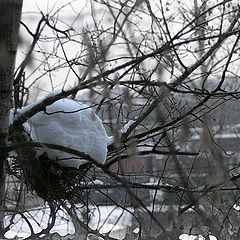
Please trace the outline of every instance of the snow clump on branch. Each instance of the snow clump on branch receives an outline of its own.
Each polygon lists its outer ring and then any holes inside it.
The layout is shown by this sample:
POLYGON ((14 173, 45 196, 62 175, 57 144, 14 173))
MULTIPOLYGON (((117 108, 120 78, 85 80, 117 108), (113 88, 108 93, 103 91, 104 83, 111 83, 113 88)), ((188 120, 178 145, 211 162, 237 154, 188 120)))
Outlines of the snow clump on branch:
MULTIPOLYGON (((62 145, 64 147, 68 147, 82 152, 91 157, 99 163, 104 164, 106 160, 107 152, 107 146, 113 143, 113 138, 108 136, 100 119, 91 108, 77 101, 64 98, 66 99, 61 99, 46 107, 46 111, 41 111, 37 113, 28 120, 28 128, 26 129, 29 133, 32 140, 36 142, 41 142, 45 143, 62 145)), ((46 151, 49 158, 61 166, 77 168, 88 161, 77 156, 58 150, 51 149, 44 146, 36 151, 39 156, 46 151)), ((18 112, 20 114, 25 112, 24 108, 31 109, 31 105, 21 108, 18 112)), ((31 104, 35 107, 35 103, 31 104)))

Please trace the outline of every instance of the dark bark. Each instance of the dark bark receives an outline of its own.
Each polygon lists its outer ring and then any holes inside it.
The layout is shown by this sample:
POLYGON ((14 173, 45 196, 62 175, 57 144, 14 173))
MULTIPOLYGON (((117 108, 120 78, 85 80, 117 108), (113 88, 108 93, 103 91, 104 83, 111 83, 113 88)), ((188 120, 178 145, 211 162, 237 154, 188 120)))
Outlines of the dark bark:
MULTIPOLYGON (((8 132, 9 118, 9 113, 11 106, 12 92, 13 78, 15 59, 17 49, 18 39, 18 33, 20 21, 22 4, 22 0, 1 0, 0 3, 0 144, 5 145, 8 132)), ((3 220, 4 216, 5 200, 5 166, 7 153, 3 150, 0 155, 0 220, 0 237, 3 237, 4 231, 3 220)))

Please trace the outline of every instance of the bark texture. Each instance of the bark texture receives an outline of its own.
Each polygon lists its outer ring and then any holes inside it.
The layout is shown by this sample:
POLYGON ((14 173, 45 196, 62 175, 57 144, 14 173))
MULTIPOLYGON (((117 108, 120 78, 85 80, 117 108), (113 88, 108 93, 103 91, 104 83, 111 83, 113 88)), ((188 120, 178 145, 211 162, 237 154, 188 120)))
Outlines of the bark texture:
MULTIPOLYGON (((0 3, 0 144, 4 146, 7 140, 9 120, 9 113, 11 106, 13 80, 15 59, 17 49, 18 39, 18 34, 20 22, 21 13, 22 5, 22 0, 1 0, 0 3)), ((0 154, 0 219, 0 238, 3 237, 4 231, 3 220, 4 216, 5 200, 5 166, 7 153, 3 151, 0 154)))

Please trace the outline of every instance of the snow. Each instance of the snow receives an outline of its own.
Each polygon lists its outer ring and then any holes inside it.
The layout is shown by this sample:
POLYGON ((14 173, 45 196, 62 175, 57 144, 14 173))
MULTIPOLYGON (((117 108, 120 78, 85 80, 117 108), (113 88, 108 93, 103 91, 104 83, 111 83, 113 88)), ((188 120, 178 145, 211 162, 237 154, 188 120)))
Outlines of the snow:
POLYGON ((10 113, 9 124, 13 124, 14 121, 19 120, 17 119, 25 113, 31 110, 32 108, 41 103, 48 98, 53 97, 61 93, 60 91, 54 91, 56 92, 52 92, 47 95, 47 96, 42 99, 35 102, 24 107, 20 109, 15 110, 13 109, 10 110, 10 113))
POLYGON ((240 205, 234 204, 233 208, 237 211, 240 211, 240 205))
MULTIPOLYGON (((108 137, 108 136, 99 117, 94 112, 91 108, 79 102, 67 98, 61 99, 46 107, 46 111, 39 112, 32 117, 27 122, 28 126, 25 125, 25 129, 29 132, 32 140, 36 142, 42 142, 52 144, 57 144, 77 150, 91 156, 95 160, 99 163, 104 164, 106 160, 107 152, 107 146, 112 143, 112 137, 108 137)), ((79 166, 87 162, 87 160, 72 155, 59 150, 50 149, 44 146, 38 149, 37 154, 40 155, 44 152, 46 152, 49 158, 56 161, 60 166, 69 167, 79 168, 79 166)), ((18 110, 14 117, 11 117, 11 121, 16 120, 18 116, 23 114, 41 102, 41 100, 18 110)))
MULTIPOLYGON (((119 207, 111 206, 89 206, 90 214, 91 214, 90 218, 89 227, 93 229, 98 229, 102 233, 110 233, 110 237, 113 237, 117 239, 121 239, 125 234, 126 228, 131 225, 132 218, 132 214, 123 209, 119 207)), ((50 210, 48 206, 43 205, 38 208, 32 209, 24 213, 24 215, 28 220, 33 227, 34 233, 38 233, 44 228, 46 228, 48 223, 50 214, 50 210)), ((59 209, 56 216, 56 222, 54 226, 50 232, 53 233, 57 232, 61 236, 65 236, 68 234, 75 234, 75 228, 71 219, 64 209, 59 209)), ((19 238, 26 238, 30 236, 31 232, 26 221, 22 218, 20 214, 16 214, 13 220, 13 224, 10 230, 5 233, 5 237, 10 239, 16 236, 19 238)), ((5 217, 5 226, 9 225, 12 217, 11 215, 5 217)), ((77 207, 77 214, 79 215, 79 219, 81 219, 82 213, 78 210, 82 209, 83 210, 82 206, 77 207)), ((133 212, 133 209, 129 209, 129 211, 133 212)))
MULTIPOLYGON (((89 226, 90 228, 99 230, 103 234, 110 233, 109 236, 117 239, 123 239, 125 236, 128 227, 132 224, 134 209, 132 208, 128 208, 125 210, 119 207, 109 205, 107 206, 98 206, 98 207, 89 205, 89 210, 90 211, 89 226)), ((50 215, 50 210, 47 205, 43 205, 38 207, 40 208, 31 209, 27 212, 23 213, 25 217, 30 223, 33 227, 34 233, 39 233, 42 229, 47 227, 50 215)), ((68 234, 75 234, 75 228, 73 223, 71 219, 64 209, 60 208, 57 213, 54 228, 49 232, 53 233, 57 233, 61 236, 65 236, 68 234)), ((28 238, 31 234, 31 232, 28 225, 24 219, 20 214, 16 214, 13 220, 13 224, 10 229, 5 233, 5 237, 9 239, 16 237, 19 239, 23 239, 28 238)), ((179 236, 179 240, 205 240, 204 236, 198 235, 194 235, 182 234, 179 236)), ((79 205, 76 209, 79 219, 81 219, 83 207, 79 205)), ((5 218, 5 226, 9 225, 11 220, 12 215, 6 215, 5 218)), ((141 230, 137 226, 132 232, 137 233, 141 230)), ((209 235, 210 240, 218 240, 215 236, 209 235)))
POLYGON ((121 129, 121 131, 119 132, 123 133, 127 133, 128 130, 131 125, 137 121, 131 120, 121 129))
MULTIPOLYGON (((18 238, 16 239, 24 239, 30 237, 31 233, 30 229, 24 218, 19 214, 16 214, 13 219, 11 215, 9 215, 5 216, 5 226, 8 226, 10 224, 11 220, 13 224, 10 229, 10 230, 5 233, 5 237, 9 239, 11 239, 17 236, 18 238)), ((34 232, 35 233, 39 233, 43 229, 47 227, 49 219, 50 213, 50 208, 47 206, 43 205, 38 208, 30 209, 28 212, 22 213, 29 222, 33 228, 34 232)), ((63 210, 59 210, 57 213, 56 218, 56 222, 54 226, 51 230, 51 234, 57 232, 60 236, 64 236, 68 234, 74 234, 75 231, 74 226, 69 216, 63 210)))
MULTIPOLYGON (((239 136, 235 133, 224 133, 222 134, 218 134, 214 135, 214 139, 227 139, 227 138, 229 139, 234 138, 232 139, 237 139, 238 137, 239 136)), ((190 138, 193 140, 199 140, 201 137, 201 135, 195 135, 190 138)))
MULTIPOLYGON (((32 140, 36 142, 40 142, 52 144, 57 144, 77 150, 91 156, 95 160, 99 163, 104 164, 106 160, 107 152, 107 147, 115 142, 113 136, 108 137, 101 120, 90 107, 74 100, 65 98, 59 100, 52 104, 46 107, 46 111, 42 111, 37 113, 28 120, 24 125, 25 130, 30 134, 32 140)), ((43 147, 37 150, 37 154, 40 155, 44 152, 46 152, 49 158, 56 161, 60 166, 78 168, 79 166, 87 162, 86 160, 62 151, 50 149, 43 145, 43 147)), ((43 101, 47 98, 54 96, 61 92, 53 92, 46 97, 29 105, 17 110, 11 109, 10 114, 9 124, 11 124, 24 114, 43 101)), ((120 130, 121 134, 127 132, 129 128, 135 121, 131 120, 120 130)))
MULTIPOLYGON (((180 240, 205 240, 205 238, 203 236, 199 235, 197 236, 195 235, 181 234, 179 237, 180 240)), ((211 240, 216 240, 218 239, 214 236, 210 235, 209 238, 211 240)))
MULTIPOLYGON (((29 133, 33 141, 38 142, 60 145, 74 149, 84 153, 90 156, 99 163, 104 164, 106 160, 107 152, 107 147, 115 142, 113 136, 108 137, 101 120, 90 107, 74 100, 63 98, 46 107, 46 111, 40 111, 30 118, 24 125, 25 130, 29 133)), ((79 168, 79 166, 87 162, 87 160, 70 154, 63 151, 50 149, 43 145, 42 148, 37 149, 37 154, 40 155, 45 152, 46 152, 49 158, 55 161, 60 165, 64 167, 68 167, 79 168)), ((46 99, 59 94, 61 92, 53 92, 44 98, 20 109, 15 110, 11 109, 10 113, 9 124, 11 124, 24 114, 37 105, 42 103, 46 99)), ((126 133, 131 125, 136 121, 130 120, 120 131, 121 134, 126 133)))
POLYGON ((9 125, 13 124, 14 120, 15 120, 14 117, 14 110, 12 109, 10 109, 9 121, 9 125))
POLYGON ((103 185, 105 184, 101 181, 97 179, 93 181, 88 184, 99 185, 103 185))

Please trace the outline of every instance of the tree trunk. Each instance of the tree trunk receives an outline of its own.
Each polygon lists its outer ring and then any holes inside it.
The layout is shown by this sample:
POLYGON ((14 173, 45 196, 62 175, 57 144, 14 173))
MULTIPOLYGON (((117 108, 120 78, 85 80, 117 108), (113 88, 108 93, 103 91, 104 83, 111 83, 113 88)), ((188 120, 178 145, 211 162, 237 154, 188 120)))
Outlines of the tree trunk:
MULTIPOLYGON (((18 41, 18 33, 20 22, 21 13, 22 5, 22 0, 1 0, 0 3, 0 144, 5 145, 7 138, 8 133, 9 117, 9 113, 11 106, 12 93, 14 69, 15 59, 18 41)), ((4 220, 5 200, 5 168, 7 152, 0 152, 0 238, 3 238, 4 232, 4 225, 3 218, 4 220)))

